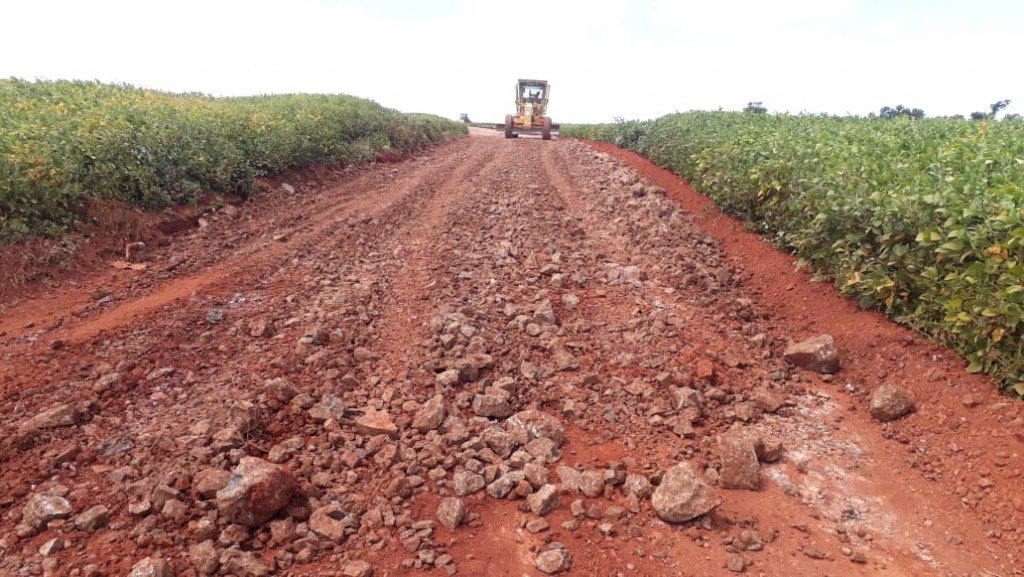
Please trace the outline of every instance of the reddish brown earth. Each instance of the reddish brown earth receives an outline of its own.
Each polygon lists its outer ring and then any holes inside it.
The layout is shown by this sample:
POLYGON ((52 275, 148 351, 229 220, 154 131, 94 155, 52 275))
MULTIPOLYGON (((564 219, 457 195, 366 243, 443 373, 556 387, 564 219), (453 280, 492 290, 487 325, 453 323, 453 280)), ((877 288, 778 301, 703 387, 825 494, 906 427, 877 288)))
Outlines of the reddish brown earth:
POLYGON ((675 176, 626 151, 571 141, 471 137, 399 162, 326 172, 289 193, 276 186, 238 209, 206 212, 203 226, 143 253, 144 270, 103 269, 27 300, 8 302, 0 315, 0 387, 5 413, 0 461, 0 575, 128 575, 143 558, 166 561, 171 575, 346 575, 364 560, 376 575, 538 575, 536 556, 559 544, 573 557, 567 575, 835 575, 1019 575, 1024 542, 1021 484, 1022 418, 1020 403, 999 397, 990 381, 966 373, 958 357, 841 298, 713 208, 675 176), (631 496, 616 474, 659 484, 664 469, 689 462, 720 504, 709 513, 680 524, 661 522, 649 498, 631 496), (294 479, 295 493, 248 526, 239 523, 228 492, 213 496, 244 456, 270 461, 283 468, 253 499, 266 508, 294 479), (759 490, 725 489, 722 441, 739 434, 782 442, 781 460, 752 466, 759 490), (786 345, 821 333, 833 335, 844 365, 828 377, 791 366, 781 358, 786 345), (883 383, 905 387, 916 399, 916 412, 884 425, 868 415, 868 396, 883 383), (438 523, 437 505, 475 471, 495 484, 460 497, 469 515, 454 531, 438 523), (538 409, 564 429, 523 447, 512 441, 510 413, 538 409), (559 497, 552 511, 535 515, 524 496, 543 493, 544 476, 559 497), (40 496, 68 506, 30 527, 40 496), (446 416, 424 426, 421 410, 436 394, 446 416), (80 515, 99 504, 109 509, 107 522, 89 526, 80 515), (566 467, 591 476, 591 497, 574 487, 566 467), (506 479, 513 489, 500 499, 492 496, 506 479))

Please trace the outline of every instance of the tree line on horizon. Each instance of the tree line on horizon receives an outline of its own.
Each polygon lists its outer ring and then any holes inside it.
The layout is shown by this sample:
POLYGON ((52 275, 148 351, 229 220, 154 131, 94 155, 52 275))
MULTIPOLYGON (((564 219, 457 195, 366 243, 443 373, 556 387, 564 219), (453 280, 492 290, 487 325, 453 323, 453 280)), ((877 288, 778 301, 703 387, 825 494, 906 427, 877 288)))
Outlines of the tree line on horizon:
MULTIPOLYGON (((917 119, 925 118, 926 114, 923 109, 907 107, 900 104, 894 107, 884 106, 877 113, 873 112, 868 114, 868 118, 892 119, 902 117, 917 119)), ((967 117, 960 115, 941 116, 935 118, 941 118, 978 121, 985 120, 994 120, 997 114, 1007 108, 1011 103, 1011 99, 1003 99, 989 105, 989 112, 977 111, 973 112, 967 117)), ((767 114, 768 110, 762 101, 749 101, 742 112, 754 114, 767 114)), ((1023 120, 1024 116, 1016 113, 1004 115, 1003 120, 1023 120)))

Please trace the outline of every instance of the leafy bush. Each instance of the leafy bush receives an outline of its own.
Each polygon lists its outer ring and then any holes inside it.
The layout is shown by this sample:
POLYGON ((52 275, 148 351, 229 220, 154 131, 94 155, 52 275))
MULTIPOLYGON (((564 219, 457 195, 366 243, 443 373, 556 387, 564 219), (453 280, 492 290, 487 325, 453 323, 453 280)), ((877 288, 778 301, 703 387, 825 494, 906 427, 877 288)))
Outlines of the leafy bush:
POLYGON ((239 98, 222 98, 157 92, 128 86, 81 82, 31 82, 0 79, 0 242, 8 242, 30 234, 54 234, 73 222, 73 209, 86 197, 114 198, 151 208, 195 201, 201 192, 246 194, 252 188, 253 178, 312 163, 365 162, 384 150, 404 154, 467 132, 464 126, 435 116, 400 113, 364 99, 343 95, 282 95, 239 98))
MULTIPOLYGON (((844 293, 954 347, 969 360, 969 371, 986 371, 1006 387, 1024 395, 1024 322, 1024 122, 969 122, 953 119, 862 119, 808 116, 760 115, 720 112, 674 114, 643 124, 645 133, 630 147, 689 180, 727 212, 744 217, 768 238, 832 278, 844 293)), ((561 134, 616 142, 618 124, 599 125, 563 125, 561 134)))

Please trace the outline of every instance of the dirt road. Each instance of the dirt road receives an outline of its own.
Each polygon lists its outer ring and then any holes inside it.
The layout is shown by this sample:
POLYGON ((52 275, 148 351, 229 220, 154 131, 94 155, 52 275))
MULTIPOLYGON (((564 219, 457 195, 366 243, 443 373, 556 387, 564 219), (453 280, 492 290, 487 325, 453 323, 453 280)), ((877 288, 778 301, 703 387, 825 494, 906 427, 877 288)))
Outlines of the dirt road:
POLYGON ((1009 576, 1023 573, 1022 410, 947 352, 840 298, 701 201, 684 183, 622 151, 600 152, 579 142, 472 137, 444 145, 404 162, 334 171, 269 192, 240 207, 211 212, 199 228, 143 255, 147 268, 91 277, 5 309, 0 320, 4 444, 0 451, 0 575, 542 575, 542 570, 569 575, 936 575, 1009 576), (825 332, 833 335, 843 366, 834 376, 797 368, 782 359, 787 345, 825 332), (908 390, 917 402, 913 414, 882 424, 868 413, 868 397, 884 383, 908 390))

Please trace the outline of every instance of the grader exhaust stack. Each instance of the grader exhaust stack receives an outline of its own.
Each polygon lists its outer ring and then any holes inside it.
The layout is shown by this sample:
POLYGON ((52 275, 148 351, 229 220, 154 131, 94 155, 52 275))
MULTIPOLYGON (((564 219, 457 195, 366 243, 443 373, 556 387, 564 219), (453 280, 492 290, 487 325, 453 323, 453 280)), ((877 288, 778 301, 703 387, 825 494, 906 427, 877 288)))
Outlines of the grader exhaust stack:
POLYGON ((539 135, 545 140, 550 140, 553 134, 557 134, 559 125, 552 123, 550 117, 546 116, 550 90, 550 85, 544 80, 520 79, 516 86, 516 114, 507 115, 503 125, 497 125, 498 130, 503 130, 506 138, 515 138, 523 134, 539 135))

